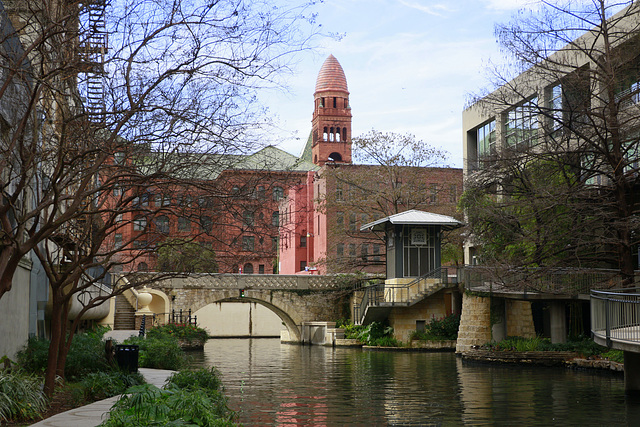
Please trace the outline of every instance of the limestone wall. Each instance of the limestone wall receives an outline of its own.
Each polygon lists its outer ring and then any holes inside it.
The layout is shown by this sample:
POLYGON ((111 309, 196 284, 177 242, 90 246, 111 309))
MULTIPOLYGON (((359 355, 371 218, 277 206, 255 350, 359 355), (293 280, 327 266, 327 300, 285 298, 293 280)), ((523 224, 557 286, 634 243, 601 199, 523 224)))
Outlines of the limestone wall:
POLYGON ((487 297, 478 296, 465 293, 463 296, 462 311, 456 349, 457 353, 468 351, 474 346, 481 345, 491 340, 491 299, 487 297))
POLYGON ((14 276, 12 283, 12 289, 8 292, 4 294, 0 301, 0 312, 5 320, 0 322, 0 357, 7 355, 10 359, 15 359, 16 353, 26 345, 29 334, 29 302, 30 280, 31 272, 21 263, 14 276))
POLYGON ((536 336, 531 309, 531 304, 529 301, 511 300, 506 300, 506 321, 507 336, 518 336, 526 338, 532 338, 536 336))
POLYGON ((431 296, 410 307, 396 307, 391 310, 388 318, 390 326, 394 328, 394 337, 398 340, 404 342, 409 342, 409 338, 411 333, 416 330, 416 320, 425 320, 427 324, 431 319, 438 318, 442 318, 446 316, 446 309, 444 299, 445 292, 439 292, 431 296))

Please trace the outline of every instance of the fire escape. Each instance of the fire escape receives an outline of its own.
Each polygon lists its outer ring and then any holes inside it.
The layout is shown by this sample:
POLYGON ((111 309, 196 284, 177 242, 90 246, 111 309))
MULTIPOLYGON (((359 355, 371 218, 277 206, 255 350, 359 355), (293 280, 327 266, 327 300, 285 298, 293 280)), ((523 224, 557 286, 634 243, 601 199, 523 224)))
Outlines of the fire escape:
POLYGON ((108 35, 106 31, 105 14, 107 0, 89 0, 84 3, 84 7, 80 17, 80 27, 79 54, 84 66, 79 76, 79 87, 85 98, 85 110, 90 120, 94 122, 100 122, 104 121, 105 104, 104 83, 105 69, 104 65, 108 42, 108 35))

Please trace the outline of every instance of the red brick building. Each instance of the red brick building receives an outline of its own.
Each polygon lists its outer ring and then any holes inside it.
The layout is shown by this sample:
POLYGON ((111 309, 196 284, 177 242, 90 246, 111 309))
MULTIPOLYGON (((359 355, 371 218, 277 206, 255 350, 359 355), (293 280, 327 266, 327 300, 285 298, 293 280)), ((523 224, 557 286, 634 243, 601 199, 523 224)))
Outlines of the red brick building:
MULTIPOLYGON (((193 169, 181 184, 164 185, 157 179, 144 188, 117 192, 112 197, 130 197, 132 208, 121 215, 109 243, 126 248, 121 254, 124 270, 157 270, 159 253, 154 249, 171 239, 187 240, 200 244, 202 251, 214 251, 218 273, 284 274, 305 273, 308 268, 321 273, 355 271, 384 272, 385 241, 370 233, 360 233, 359 226, 391 214, 374 199, 385 191, 384 167, 352 164, 352 119, 346 76, 337 59, 331 55, 325 61, 316 80, 311 132, 301 156, 297 157, 270 145, 251 155, 223 155, 213 160, 205 158, 196 160, 188 166, 193 169)), ((393 209, 401 211, 416 208, 449 215, 454 215, 458 194, 462 187, 462 170, 449 168, 407 168, 400 172, 401 178, 412 191, 393 209)))

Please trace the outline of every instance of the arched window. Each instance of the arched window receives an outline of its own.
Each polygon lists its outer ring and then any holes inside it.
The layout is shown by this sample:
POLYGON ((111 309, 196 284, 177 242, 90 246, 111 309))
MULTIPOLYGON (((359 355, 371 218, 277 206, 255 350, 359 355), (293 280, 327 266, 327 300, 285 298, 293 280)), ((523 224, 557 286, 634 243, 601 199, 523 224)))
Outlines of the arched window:
POLYGON ((329 156, 329 161, 340 162, 342 161, 342 158, 340 154, 336 152, 332 152, 329 156))
POLYGON ((336 141, 339 142, 340 142, 341 138, 340 137, 340 130, 339 126, 336 130, 336 141))
POLYGON ((272 214, 272 224, 274 227, 278 227, 279 225, 279 211, 274 211, 272 214))
POLYGON ((169 217, 163 215, 158 217, 155 220, 156 232, 164 234, 168 234, 170 230, 170 228, 169 217))
POLYGON ((282 187, 277 186, 272 188, 272 195, 273 201, 278 201, 284 197, 284 191, 282 187))
POLYGON ((139 263, 137 268, 139 272, 140 271, 148 271, 148 267, 147 263, 143 262, 142 262, 140 263, 139 263))
POLYGON ((334 129, 332 126, 330 129, 329 135, 329 139, 330 141, 334 141, 334 129))
POLYGON ((323 139, 324 141, 328 141, 328 131, 327 127, 324 127, 323 132, 323 139))
POLYGON ((344 141, 347 141, 347 128, 345 127, 343 128, 342 137, 344 141))
POLYGON ((253 265, 250 263, 246 263, 243 268, 243 273, 246 274, 253 274, 254 272, 253 265))
POLYGON ((178 231, 188 232, 191 231, 191 223, 189 219, 187 218, 182 217, 178 218, 178 231))

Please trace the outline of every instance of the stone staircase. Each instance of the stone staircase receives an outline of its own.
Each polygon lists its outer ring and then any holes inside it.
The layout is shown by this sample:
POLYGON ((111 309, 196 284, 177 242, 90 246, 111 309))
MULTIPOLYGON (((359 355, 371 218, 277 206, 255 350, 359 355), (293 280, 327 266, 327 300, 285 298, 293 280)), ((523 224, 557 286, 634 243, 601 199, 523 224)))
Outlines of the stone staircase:
POLYGON ((116 298, 115 308, 114 323, 114 330, 135 330, 135 310, 124 295, 117 295, 116 298))
POLYGON ((385 307, 394 307, 396 306, 409 307, 417 303, 439 291, 445 288, 447 285, 438 280, 431 279, 427 280, 422 280, 410 286, 402 285, 396 287, 387 285, 385 289, 385 295, 384 300, 379 303, 379 306, 385 307))

